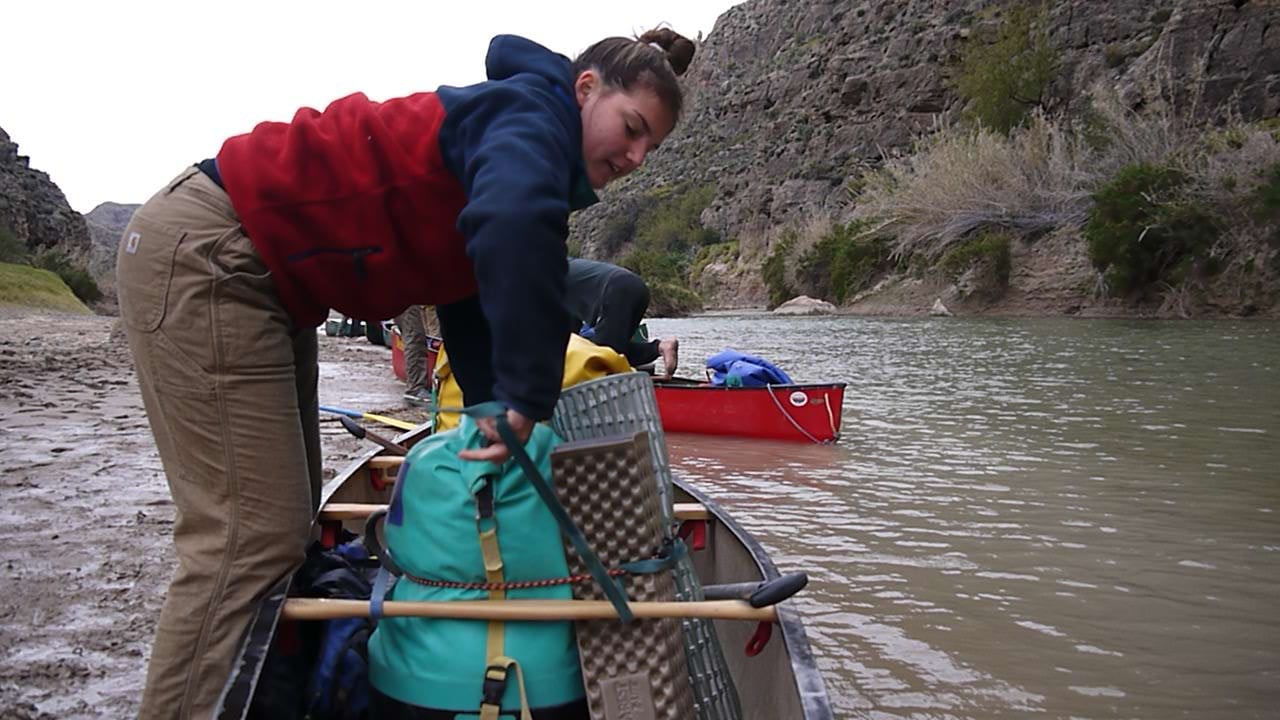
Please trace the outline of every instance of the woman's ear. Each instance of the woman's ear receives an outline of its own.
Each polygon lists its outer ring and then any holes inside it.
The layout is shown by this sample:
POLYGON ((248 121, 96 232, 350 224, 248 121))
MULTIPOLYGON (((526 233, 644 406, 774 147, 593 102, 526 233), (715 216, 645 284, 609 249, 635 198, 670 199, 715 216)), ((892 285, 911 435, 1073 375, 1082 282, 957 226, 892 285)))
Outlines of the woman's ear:
POLYGON ((580 107, 584 106, 589 95, 597 91, 600 84, 600 79, 595 70, 589 69, 579 74, 575 82, 575 93, 577 101, 580 107))

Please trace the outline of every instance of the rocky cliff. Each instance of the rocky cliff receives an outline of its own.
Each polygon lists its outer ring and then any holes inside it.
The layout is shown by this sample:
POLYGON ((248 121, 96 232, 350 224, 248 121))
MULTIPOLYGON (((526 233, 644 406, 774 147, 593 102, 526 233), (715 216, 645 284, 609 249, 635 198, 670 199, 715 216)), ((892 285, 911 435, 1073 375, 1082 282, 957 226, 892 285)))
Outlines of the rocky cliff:
POLYGON ((89 269, 97 278, 114 277, 115 257, 121 235, 139 204, 123 204, 110 202, 100 204, 84 216, 91 239, 91 248, 89 254, 89 269))
MULTIPOLYGON (((739 243, 738 263, 711 263, 695 282, 711 307, 765 304, 765 289, 759 275, 765 252, 780 228, 818 214, 847 215, 851 205, 846 183, 893 152, 904 150, 936 128, 957 121, 965 106, 953 83, 959 59, 967 43, 980 42, 1002 11, 1019 4, 973 0, 907 0, 891 3, 874 0, 750 0, 724 13, 700 49, 687 77, 688 107, 680 126, 643 168, 602 194, 603 202, 575 218, 573 239, 584 255, 616 259, 624 253, 616 229, 632 223, 645 195, 659 189, 711 183, 715 196, 701 216, 704 225, 739 243)), ((1280 3, 1255 0, 1062 0, 1046 4, 1048 36, 1061 61, 1045 104, 1051 112, 1065 112, 1099 82, 1114 89, 1131 108, 1142 109, 1172 103, 1177 111, 1193 108, 1251 118, 1274 117, 1280 108, 1280 31, 1280 3)))
POLYGON ((18 153, 18 146, 0 127, 0 228, 6 229, 31 251, 57 248, 74 258, 85 258, 91 246, 89 231, 84 217, 70 208, 64 194, 46 173, 30 167, 29 158, 18 153))
POLYGON ((90 233, 91 244, 87 257, 87 267, 97 281, 104 297, 94 308, 99 312, 113 314, 118 312, 115 271, 116 255, 121 235, 139 204, 125 204, 106 202, 100 204, 84 216, 90 233))

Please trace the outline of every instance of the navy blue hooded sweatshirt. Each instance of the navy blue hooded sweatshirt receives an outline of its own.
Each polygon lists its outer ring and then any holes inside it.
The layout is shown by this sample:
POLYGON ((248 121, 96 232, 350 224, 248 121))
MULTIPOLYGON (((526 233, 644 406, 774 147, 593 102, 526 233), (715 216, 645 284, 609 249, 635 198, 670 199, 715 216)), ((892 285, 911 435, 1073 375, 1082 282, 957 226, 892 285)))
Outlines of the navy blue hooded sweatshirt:
POLYGON ((479 285, 479 296, 438 308, 443 336, 467 404, 495 399, 533 419, 549 418, 560 391, 568 326, 564 303, 569 212, 596 202, 584 172, 580 110, 575 99, 571 61, 528 40, 510 35, 493 38, 486 60, 488 82, 462 88, 442 87, 437 91, 448 114, 438 136, 446 166, 462 184, 469 201, 457 220, 479 285))

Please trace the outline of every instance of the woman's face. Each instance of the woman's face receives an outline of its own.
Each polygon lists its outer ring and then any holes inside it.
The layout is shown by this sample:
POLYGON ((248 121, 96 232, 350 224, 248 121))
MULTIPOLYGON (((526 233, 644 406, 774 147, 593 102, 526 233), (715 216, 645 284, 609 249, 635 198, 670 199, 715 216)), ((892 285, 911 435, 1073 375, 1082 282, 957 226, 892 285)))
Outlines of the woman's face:
POLYGON ((583 153, 590 185, 599 190, 610 181, 628 174, 640 166, 648 153, 657 147, 673 128, 675 119, 653 91, 641 84, 628 91, 605 86, 595 72, 588 70, 580 75, 575 85, 583 126, 583 153))

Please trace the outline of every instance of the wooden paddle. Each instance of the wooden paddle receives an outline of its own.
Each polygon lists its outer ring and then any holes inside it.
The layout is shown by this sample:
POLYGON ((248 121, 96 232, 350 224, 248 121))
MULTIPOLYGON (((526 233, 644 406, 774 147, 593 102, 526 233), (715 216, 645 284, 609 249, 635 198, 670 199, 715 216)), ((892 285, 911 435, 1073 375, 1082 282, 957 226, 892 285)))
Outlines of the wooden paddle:
MULTIPOLYGON (((330 521, 353 520, 366 518, 378 510, 384 509, 388 506, 384 504, 330 502, 319 511, 319 519, 323 521, 330 521)), ((674 517, 679 520, 706 520, 711 518, 704 505, 699 503, 674 503, 674 517)))
POLYGON ((347 431, 358 439, 368 439, 383 447, 388 452, 400 456, 406 455, 408 451, 406 447, 399 445, 380 435, 361 426, 348 416, 340 416, 339 420, 347 431))
MULTIPOLYGON (((414 617, 514 621, 557 621, 603 619, 616 619, 618 615, 610 602, 581 600, 467 600, 427 602, 387 601, 383 603, 383 616, 388 617, 414 617)), ((776 610, 772 607, 755 608, 741 599, 715 601, 671 602, 629 602, 628 606, 637 618, 699 618, 777 622, 776 610)), ((282 618, 294 620, 324 620, 370 616, 370 602, 366 600, 307 598, 291 598, 285 601, 282 618)))

